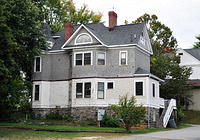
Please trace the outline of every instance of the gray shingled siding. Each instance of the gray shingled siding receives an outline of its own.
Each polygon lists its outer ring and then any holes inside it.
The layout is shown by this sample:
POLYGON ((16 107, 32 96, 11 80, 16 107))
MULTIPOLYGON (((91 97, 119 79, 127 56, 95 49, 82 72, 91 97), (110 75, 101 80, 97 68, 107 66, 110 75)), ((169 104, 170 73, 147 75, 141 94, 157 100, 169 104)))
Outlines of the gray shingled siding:
POLYGON ((146 71, 150 72, 150 56, 138 50, 136 50, 135 53, 136 53, 135 57, 136 65, 136 71, 137 69, 137 68, 141 68, 146 71))
MULTIPOLYGON (((69 53, 51 54, 42 55, 42 72, 36 73, 33 74, 33 80, 64 80, 72 78, 87 77, 120 77, 133 76, 133 73, 134 75, 136 69, 140 67, 141 68, 149 72, 150 70, 150 63, 149 56, 145 54, 134 48, 114 49, 91 49, 86 51, 92 51, 93 57, 93 65, 81 66, 74 66, 74 56, 72 53, 72 69, 70 69, 70 60, 69 53), (124 66, 119 65, 119 52, 124 50, 128 52, 128 65, 124 66), (97 65, 97 53, 100 52, 106 52, 106 65, 97 65), (72 71, 72 75, 70 74, 72 71)), ((73 52, 84 52, 83 50, 81 51, 76 50, 73 52)))
MULTIPOLYGON (((74 66, 74 63, 73 65, 72 76, 73 78, 86 77, 116 77, 131 76, 134 74, 135 70, 135 60, 134 58, 135 54, 135 50, 134 48, 130 48, 128 49, 116 49, 100 50, 94 49, 92 50, 93 54, 93 65, 85 66, 74 66), (120 66, 119 63, 119 52, 123 50, 128 51, 128 65, 126 66, 120 66), (97 52, 106 52, 106 65, 97 65, 97 52)), ((74 61, 74 56, 73 58, 73 63, 74 61)), ((78 52, 80 52, 79 50, 78 52)))
POLYGON ((69 74, 70 70, 69 65, 69 55, 66 53, 61 53, 57 54, 46 54, 42 55, 42 71, 33 74, 33 80, 60 80, 69 79, 70 75, 69 74))

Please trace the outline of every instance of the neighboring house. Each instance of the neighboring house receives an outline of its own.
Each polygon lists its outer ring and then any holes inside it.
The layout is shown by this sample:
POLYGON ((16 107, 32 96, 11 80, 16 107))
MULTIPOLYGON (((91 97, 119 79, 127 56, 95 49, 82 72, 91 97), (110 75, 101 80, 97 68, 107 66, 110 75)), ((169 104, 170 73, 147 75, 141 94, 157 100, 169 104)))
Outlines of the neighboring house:
POLYGON ((183 66, 191 67, 192 69, 192 73, 189 79, 191 79, 188 82, 193 85, 193 89, 189 91, 193 96, 192 95, 191 99, 193 102, 190 106, 189 104, 189 109, 194 110, 200 110, 200 48, 195 48, 197 49, 179 49, 177 52, 177 53, 180 57, 180 65, 183 66))
POLYGON ((47 38, 50 43, 49 50, 42 53, 42 55, 35 58, 35 65, 32 79, 33 81, 33 99, 32 106, 34 113, 44 115, 59 108, 61 113, 71 115, 74 120, 86 120, 89 118, 96 118, 98 109, 104 109, 107 111, 109 104, 118 104, 120 96, 128 95, 128 97, 135 96, 138 105, 141 104, 147 108, 147 121, 149 126, 152 126, 158 123, 160 119, 163 121, 160 117, 163 111, 164 113, 168 110, 167 115, 165 115, 165 123, 167 123, 173 109, 176 105, 174 101, 171 100, 170 104, 171 108, 165 108, 164 99, 160 98, 159 88, 159 84, 162 80, 150 73, 150 56, 153 53, 146 27, 144 23, 136 24, 132 24, 117 26, 117 14, 112 11, 109 14, 109 27, 105 27, 103 23, 94 23, 78 25, 73 25, 70 23, 65 23, 64 30, 58 32, 52 37, 48 26, 44 21, 43 29, 44 28, 47 38))

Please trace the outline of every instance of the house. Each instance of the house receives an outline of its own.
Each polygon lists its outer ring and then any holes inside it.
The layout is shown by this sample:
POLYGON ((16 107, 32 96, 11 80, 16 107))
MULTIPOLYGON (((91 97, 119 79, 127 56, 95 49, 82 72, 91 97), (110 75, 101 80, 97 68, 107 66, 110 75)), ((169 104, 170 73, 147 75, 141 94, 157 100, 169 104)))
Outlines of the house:
MULTIPOLYGON (((160 118, 161 114, 169 109, 168 116, 170 116, 172 111, 175 106, 175 102, 171 100, 169 107, 165 109, 164 99, 160 98, 159 89, 159 82, 164 81, 150 73, 150 56, 153 53, 146 27, 144 23, 123 25, 117 27, 117 14, 113 11, 109 11, 109 27, 105 27, 103 23, 94 23, 75 25, 68 23, 64 23, 64 30, 58 32, 52 36, 45 21, 43 26, 49 43, 49 50, 42 53, 42 55, 35 58, 35 65, 33 75, 33 96, 32 108, 35 114, 41 114, 42 116, 58 108, 62 114, 69 114, 74 120, 86 120, 89 118, 96 118, 98 109, 103 109, 107 111, 107 109, 110 104, 118 104, 120 96, 127 95, 128 97, 135 96, 138 105, 141 104, 147 108, 147 121, 149 126, 157 123, 160 118)), ((168 121, 169 117, 165 117, 165 121, 168 121)))
POLYGON ((180 65, 182 66, 191 67, 192 69, 192 73, 189 79, 191 80, 187 81, 194 86, 193 87, 190 91, 190 95, 191 93, 192 95, 191 99, 193 103, 190 105, 189 105, 188 109, 193 110, 200 110, 200 101, 199 103, 200 97, 200 48, 195 48, 197 49, 192 48, 194 49, 179 49, 177 52, 177 53, 180 57, 180 65))

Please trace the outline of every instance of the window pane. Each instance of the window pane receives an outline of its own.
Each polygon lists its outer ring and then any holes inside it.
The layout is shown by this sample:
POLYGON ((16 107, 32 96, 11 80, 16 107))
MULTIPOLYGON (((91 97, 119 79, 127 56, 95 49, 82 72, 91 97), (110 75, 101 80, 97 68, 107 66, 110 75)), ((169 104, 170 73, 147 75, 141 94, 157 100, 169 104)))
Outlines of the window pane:
POLYGON ((136 82, 136 95, 143 95, 143 82, 136 82))
POLYGON ((84 65, 91 65, 91 53, 85 53, 84 56, 84 65))
POLYGON ((76 65, 82 65, 82 54, 76 54, 76 65))
POLYGON ((105 65, 105 53, 98 53, 98 65, 105 65))
POLYGON ((109 82, 107 86, 108 89, 113 89, 113 82, 109 82))
POLYGON ((105 53, 98 53, 98 59, 105 59, 105 53))
POLYGON ((40 57, 36 57, 36 71, 40 71, 40 57))
POLYGON ((97 95, 98 99, 103 99, 104 97, 104 83, 102 82, 98 82, 98 91, 97 95))
POLYGON ((121 58, 126 58, 126 52, 122 52, 121 54, 121 58))
POLYGON ((122 65, 126 65, 126 59, 121 59, 121 63, 122 65))
POLYGON ((126 57, 126 52, 121 52, 121 65, 126 65, 126 59, 127 55, 126 57))
POLYGON ((82 98, 82 96, 83 84, 81 83, 77 83, 76 86, 76 98, 82 98))
POLYGON ((91 38, 86 34, 83 34, 79 36, 76 41, 77 45, 79 43, 88 43, 92 42, 91 38))
POLYGON ((91 96, 91 83, 85 83, 85 93, 84 97, 86 98, 90 98, 91 96))
POLYGON ((39 100, 39 85, 35 85, 35 100, 39 100))
POLYGON ((153 91, 153 97, 155 97, 155 84, 153 82, 152 87, 152 91, 153 89, 152 93, 153 91))

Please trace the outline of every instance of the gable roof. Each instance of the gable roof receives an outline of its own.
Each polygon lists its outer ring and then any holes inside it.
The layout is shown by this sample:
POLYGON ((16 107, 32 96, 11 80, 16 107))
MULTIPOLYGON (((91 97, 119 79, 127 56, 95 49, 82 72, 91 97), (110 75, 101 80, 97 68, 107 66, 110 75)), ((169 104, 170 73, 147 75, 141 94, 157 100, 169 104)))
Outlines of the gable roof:
MULTIPOLYGON (((82 26, 84 27, 90 32, 103 44, 107 46, 115 46, 135 44, 138 44, 139 41, 145 26, 145 23, 132 24, 116 26, 114 28, 112 31, 109 31, 109 28, 104 26, 104 24, 102 23, 90 23, 88 24, 80 25, 75 25, 74 28, 74 33, 82 26)), ((50 50, 59 50, 63 49, 61 47, 63 46, 63 48, 72 47, 70 44, 70 46, 66 44, 64 47, 63 45, 65 44, 64 37, 64 29, 55 34, 54 36, 60 36, 60 38, 56 39, 53 48, 50 50)), ((152 52, 151 49, 152 48, 144 47, 142 48, 150 52, 152 52)), ((73 45, 75 47, 79 45, 73 45)))
POLYGON ((191 49, 184 49, 184 51, 185 51, 200 61, 200 48, 195 48, 191 49))

